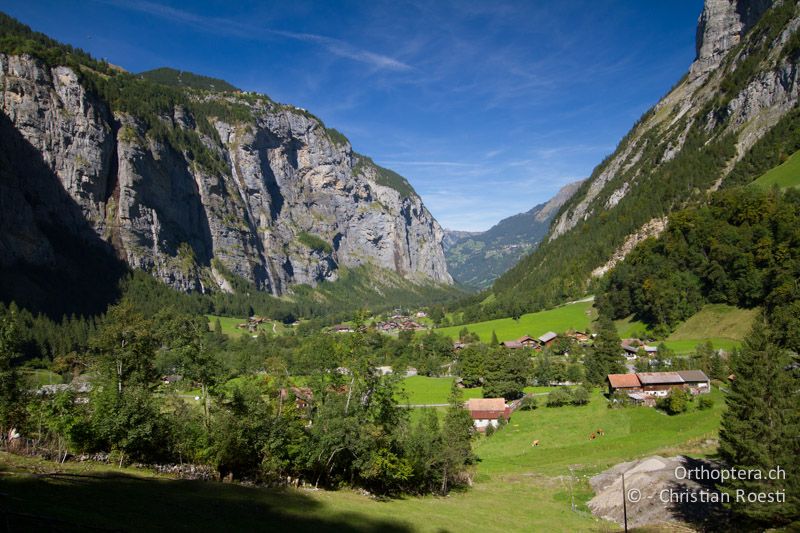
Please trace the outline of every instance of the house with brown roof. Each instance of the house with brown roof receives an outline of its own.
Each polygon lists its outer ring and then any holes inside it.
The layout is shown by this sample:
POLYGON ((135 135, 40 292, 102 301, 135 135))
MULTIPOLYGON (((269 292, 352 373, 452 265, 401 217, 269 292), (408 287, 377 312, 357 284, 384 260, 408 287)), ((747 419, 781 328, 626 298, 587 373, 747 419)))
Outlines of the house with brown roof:
POLYGON ((620 391, 627 393, 634 400, 667 396, 672 389, 679 388, 687 390, 693 394, 701 394, 710 392, 710 381, 707 375, 701 370, 682 370, 671 372, 645 372, 633 374, 608 374, 607 379, 610 394, 620 391))
POLYGON ((498 427, 501 418, 507 421, 510 417, 511 412, 511 408, 507 406, 504 398, 475 398, 467 400, 465 406, 469 412, 476 430, 480 432, 485 432, 488 426, 498 427))
POLYGON ((627 393, 636 392, 642 392, 642 386, 637 374, 610 374, 607 376, 607 380, 609 387, 609 394, 612 394, 617 391, 622 391, 627 393))
POLYGON ((540 336, 537 340, 542 348, 551 346, 555 341, 558 335, 554 332, 550 331, 540 336))

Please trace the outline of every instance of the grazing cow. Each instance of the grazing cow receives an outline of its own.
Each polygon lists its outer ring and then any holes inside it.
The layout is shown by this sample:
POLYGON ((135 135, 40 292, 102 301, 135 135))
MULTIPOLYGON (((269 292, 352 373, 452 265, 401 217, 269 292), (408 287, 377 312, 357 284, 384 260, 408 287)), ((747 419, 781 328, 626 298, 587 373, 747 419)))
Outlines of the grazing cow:
POLYGON ((597 436, 604 436, 605 434, 604 430, 603 429, 599 429, 595 432, 599 435, 597 436))
POLYGON ((596 436, 596 435, 594 432, 590 434, 589 437, 590 440, 595 440, 596 436))
POLYGON ((538 447, 540 442, 538 439, 536 440, 534 440, 531 445, 533 446, 531 447, 538 447))

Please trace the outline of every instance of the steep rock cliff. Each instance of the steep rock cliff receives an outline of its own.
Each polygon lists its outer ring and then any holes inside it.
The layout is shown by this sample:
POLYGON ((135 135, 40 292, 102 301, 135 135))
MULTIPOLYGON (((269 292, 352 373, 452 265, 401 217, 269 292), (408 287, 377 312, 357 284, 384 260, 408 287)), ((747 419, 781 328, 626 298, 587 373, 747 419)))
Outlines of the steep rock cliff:
POLYGON ((276 295, 287 293, 293 284, 309 284, 336 279, 339 266, 373 265, 394 271, 409 279, 452 284, 442 249, 442 229, 404 179, 352 151, 348 140, 302 109, 277 104, 263 95, 182 89, 188 105, 172 104, 153 120, 107 100, 88 80, 102 78, 104 74, 62 66, 53 66, 31 56, 0 54, 3 132, 41 159, 39 172, 62 189, 46 193, 25 177, 29 170, 9 142, 2 147, 8 160, 4 199, 17 198, 13 209, 1 215, 0 266, 54 267, 54 243, 40 228, 52 224, 81 240, 110 250, 132 267, 143 269, 181 290, 229 289, 229 277, 235 274, 276 295), (195 108, 207 110, 198 117, 195 108))

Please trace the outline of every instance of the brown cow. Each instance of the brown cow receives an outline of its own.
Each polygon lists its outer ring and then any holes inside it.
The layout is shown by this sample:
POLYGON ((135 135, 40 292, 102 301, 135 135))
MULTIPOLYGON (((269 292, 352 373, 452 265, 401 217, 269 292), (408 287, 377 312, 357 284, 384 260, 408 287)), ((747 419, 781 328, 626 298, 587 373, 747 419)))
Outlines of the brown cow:
POLYGON ((538 447, 540 442, 538 439, 536 440, 534 440, 531 445, 533 447, 538 447))
POLYGON ((597 432, 598 436, 604 436, 605 434, 604 430, 602 429, 597 429, 596 434, 597 432))
POLYGON ((590 434, 589 437, 590 440, 595 440, 596 436, 596 435, 594 432, 590 434))

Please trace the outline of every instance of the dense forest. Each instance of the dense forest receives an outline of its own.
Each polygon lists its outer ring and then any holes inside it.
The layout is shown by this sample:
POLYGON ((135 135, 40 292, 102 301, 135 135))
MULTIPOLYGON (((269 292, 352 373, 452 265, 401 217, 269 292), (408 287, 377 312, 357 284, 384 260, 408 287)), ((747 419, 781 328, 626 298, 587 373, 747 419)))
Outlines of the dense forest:
MULTIPOLYGON (((614 318, 621 318, 632 314, 648 323, 656 334, 663 335, 698 311, 706 303, 723 303, 746 308, 764 306, 780 331, 797 331, 800 326, 800 292, 796 283, 800 276, 800 192, 794 189, 782 193, 777 189, 766 191, 755 187, 726 190, 716 193, 704 206, 673 212, 666 230, 659 239, 650 239, 638 247, 606 277, 603 289, 598 293, 597 306, 614 318)), ((797 337, 786 337, 783 343, 788 348, 800 351, 797 337)))

